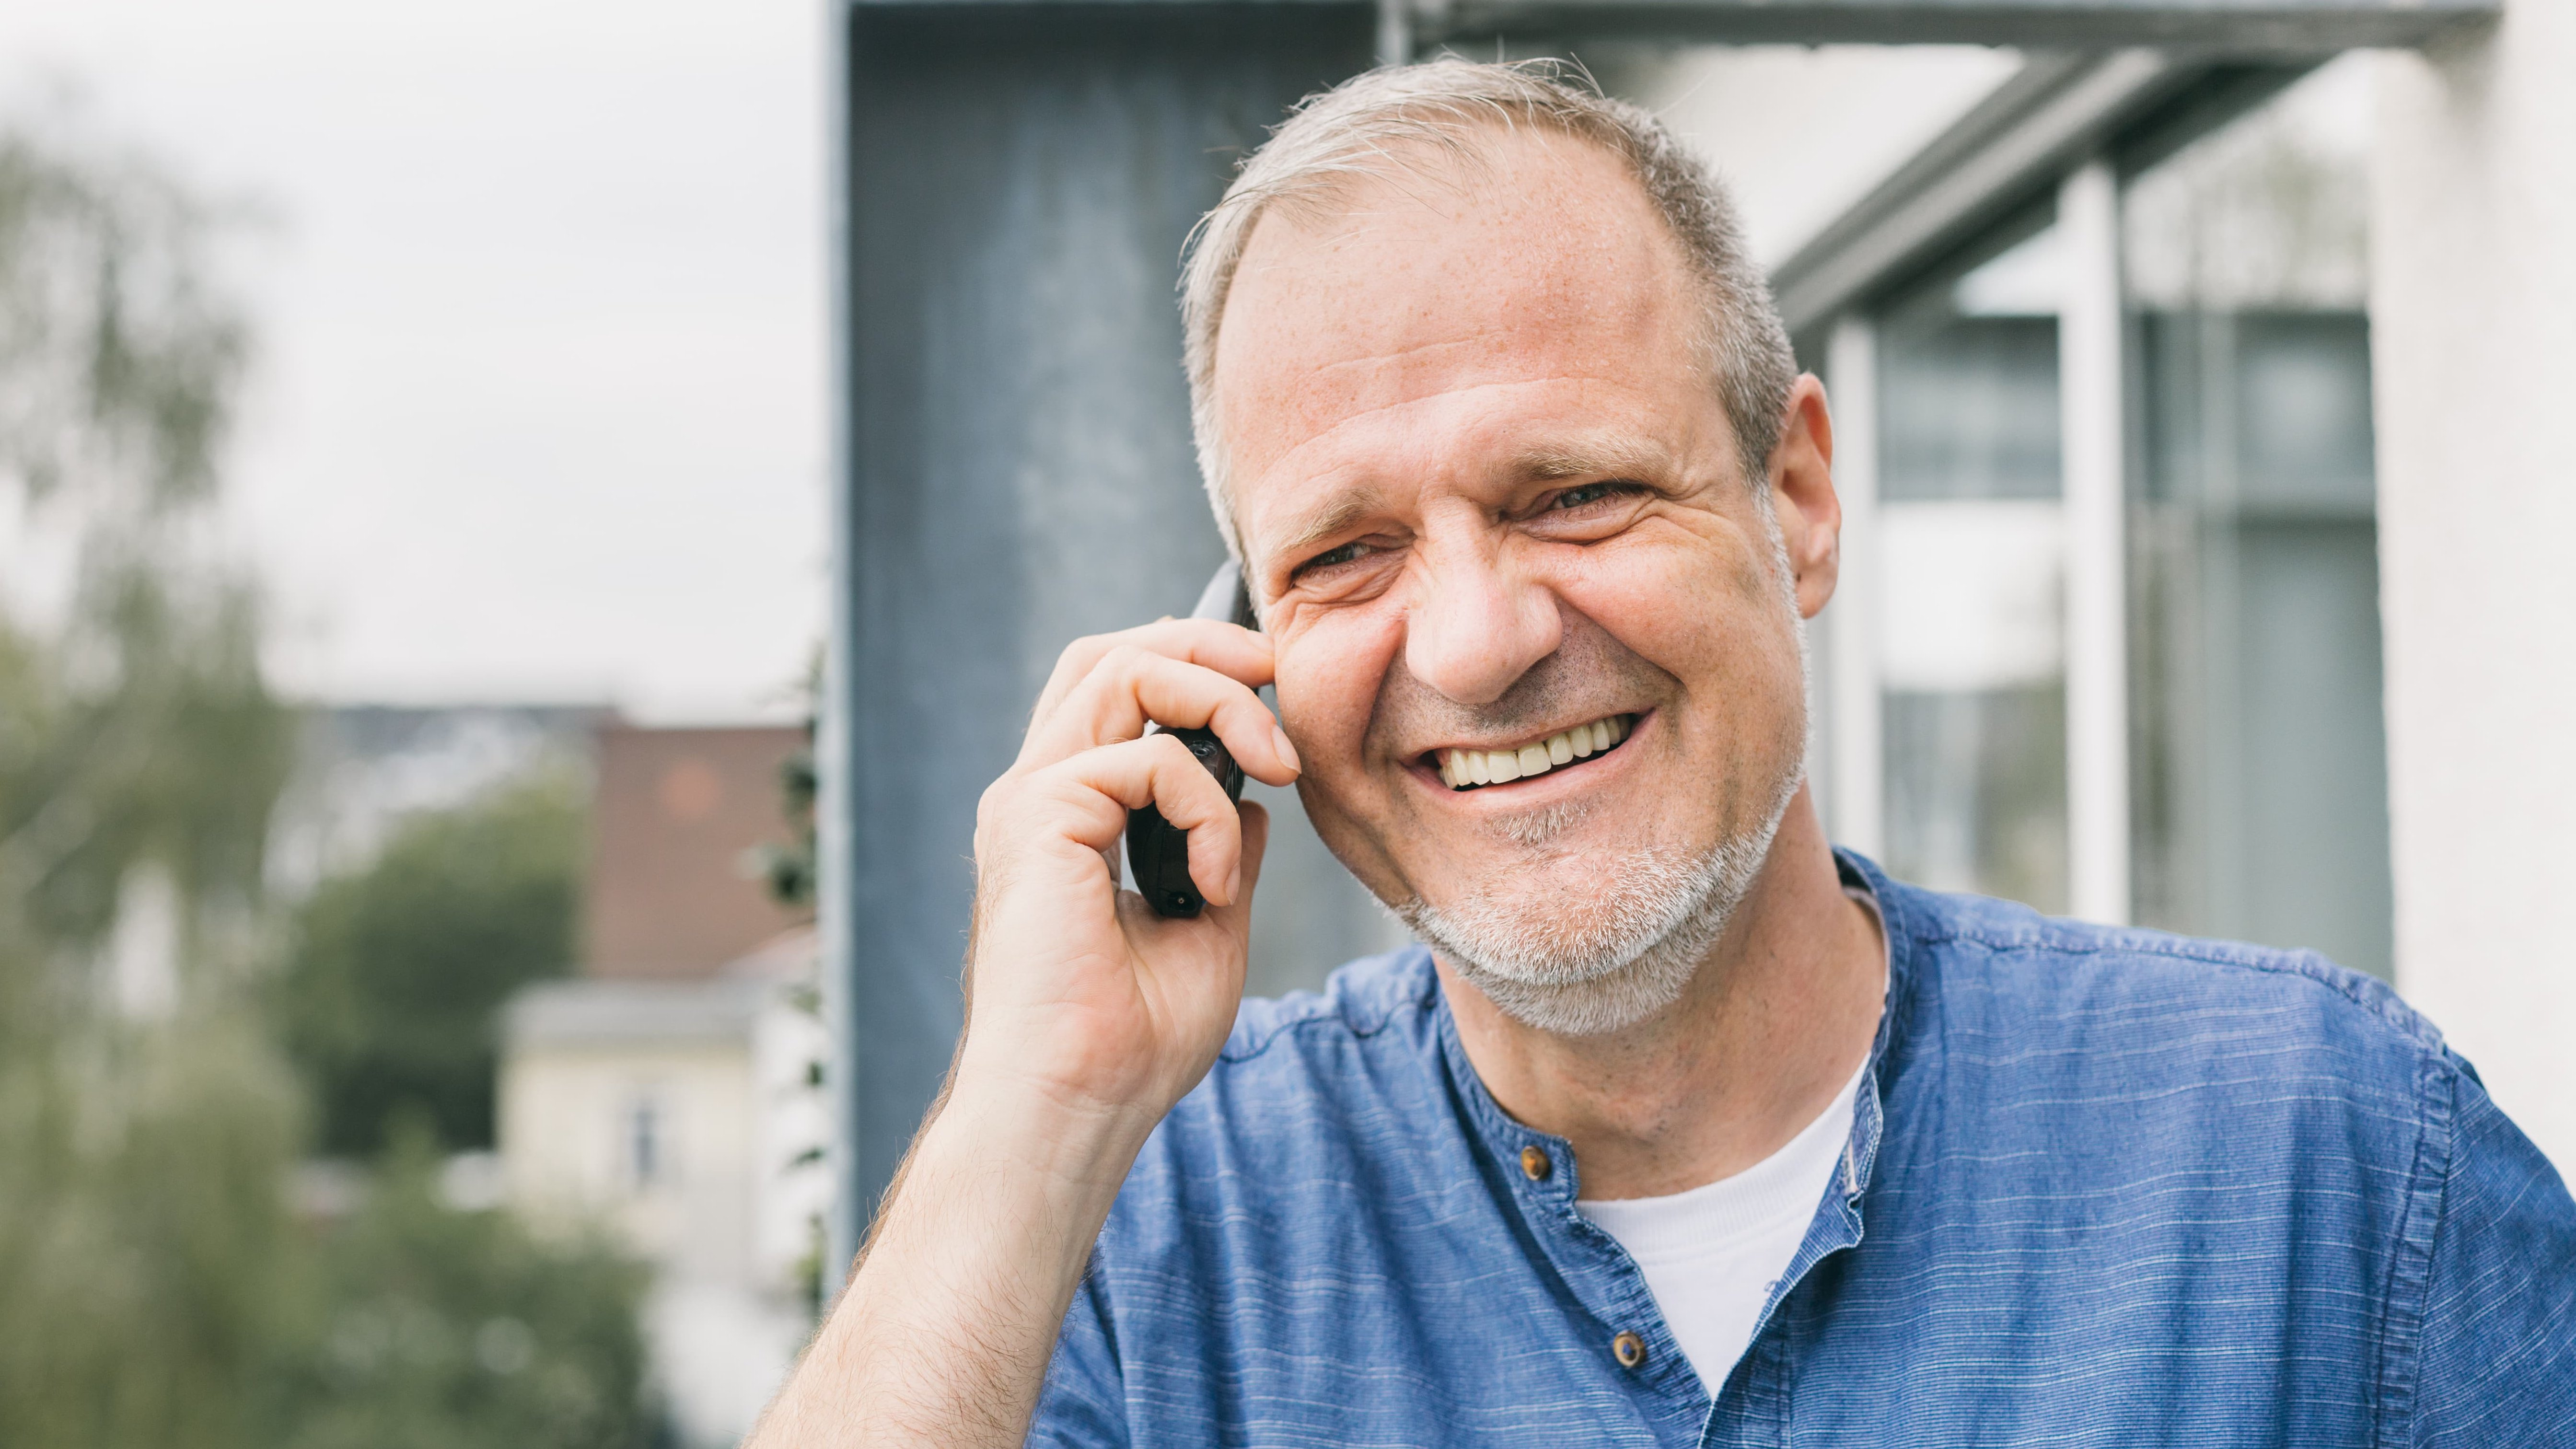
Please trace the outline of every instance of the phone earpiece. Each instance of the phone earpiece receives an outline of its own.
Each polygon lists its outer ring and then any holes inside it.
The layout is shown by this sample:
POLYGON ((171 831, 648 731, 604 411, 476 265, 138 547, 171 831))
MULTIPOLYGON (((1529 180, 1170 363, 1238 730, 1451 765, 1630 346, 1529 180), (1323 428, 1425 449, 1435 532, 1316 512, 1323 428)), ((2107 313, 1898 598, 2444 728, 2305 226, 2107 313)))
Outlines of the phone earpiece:
MULTIPOLYGON (((1137 888, 1157 915, 1167 918, 1194 918, 1202 913, 1206 902, 1188 873, 1187 832, 1171 825, 1153 805, 1131 811, 1127 831, 1127 862, 1137 888)), ((1238 567, 1230 560, 1218 569, 1203 592, 1191 617, 1227 619, 1250 629, 1259 626, 1238 567)), ((1242 770, 1212 730, 1201 728, 1164 729, 1156 724, 1147 733, 1167 732, 1177 736, 1239 806, 1244 779, 1242 770)))
MULTIPOLYGON (((1158 915, 1168 918, 1189 918, 1201 915, 1205 902, 1188 872, 1188 833, 1171 825, 1153 805, 1131 811, 1127 833, 1129 866, 1138 889, 1158 915)), ((1244 779, 1241 769, 1213 732, 1204 728, 1171 730, 1226 791, 1229 799, 1239 803, 1244 779)))

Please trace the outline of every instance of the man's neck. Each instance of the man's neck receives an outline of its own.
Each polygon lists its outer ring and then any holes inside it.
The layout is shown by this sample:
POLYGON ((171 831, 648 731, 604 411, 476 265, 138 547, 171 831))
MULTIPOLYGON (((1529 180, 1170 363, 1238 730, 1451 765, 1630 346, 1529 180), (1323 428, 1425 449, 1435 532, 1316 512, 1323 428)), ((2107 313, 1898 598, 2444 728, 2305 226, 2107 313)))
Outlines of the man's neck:
POLYGON ((1885 996, 1884 950, 1875 914, 1845 894, 1808 790, 1802 787, 1783 818, 1767 861, 1709 957, 1674 1004, 1630 1029, 1595 1037, 1567 1037, 1529 1028, 1505 1015, 1443 962, 1439 973, 1469 1059, 1498 1104, 1520 1122, 1569 1140, 1580 1165, 1583 1195, 1594 1200, 1660 1196, 1720 1180, 1764 1160, 1825 1111, 1867 1057, 1885 996))

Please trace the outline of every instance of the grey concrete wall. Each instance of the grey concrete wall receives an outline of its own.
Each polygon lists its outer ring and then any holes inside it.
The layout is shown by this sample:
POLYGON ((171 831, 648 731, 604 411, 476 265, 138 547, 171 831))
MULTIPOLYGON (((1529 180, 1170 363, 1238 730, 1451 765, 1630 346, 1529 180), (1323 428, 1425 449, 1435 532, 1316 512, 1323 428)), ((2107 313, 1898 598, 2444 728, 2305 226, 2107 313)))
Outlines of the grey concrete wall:
MULTIPOLYGON (((1170 5, 858 5, 847 12, 847 457, 836 745, 841 880, 826 894, 847 912, 831 933, 848 955, 835 1000, 849 1044, 846 1216, 834 1238, 845 1249, 885 1185, 943 1074, 960 1018, 958 978, 971 891, 971 831, 977 796, 1013 757, 1036 691, 1070 639, 1186 611, 1223 552, 1202 499, 1188 433, 1175 288, 1183 236, 1220 193, 1235 161, 1297 97, 1368 66, 1375 22, 1367 4, 1170 5)), ((1389 936, 1375 908, 1316 844, 1284 792, 1262 792, 1291 827, 1257 898, 1256 990, 1299 984, 1389 936)))
POLYGON ((2382 62, 2371 224, 2371 312, 2379 456, 2379 524, 2398 986, 2479 1069, 2495 1101, 2566 1171, 2576 1167, 2576 952, 2565 921, 2576 858, 2576 660, 2576 432, 2566 421, 2576 382, 2576 33, 2576 7, 2565 0, 2510 0, 2500 25, 2382 62))

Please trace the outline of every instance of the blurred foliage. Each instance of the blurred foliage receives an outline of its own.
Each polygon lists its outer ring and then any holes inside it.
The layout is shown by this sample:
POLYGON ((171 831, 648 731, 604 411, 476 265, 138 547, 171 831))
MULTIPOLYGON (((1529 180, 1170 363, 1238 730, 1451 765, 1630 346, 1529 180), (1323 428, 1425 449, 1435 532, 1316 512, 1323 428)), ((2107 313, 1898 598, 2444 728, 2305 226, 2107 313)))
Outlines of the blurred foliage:
POLYGON ((221 218, 147 161, 95 144, 74 124, 0 121, 0 498, 23 518, 0 588, 0 1444, 12 1449, 237 1449, 282 1445, 643 1444, 636 1270, 596 1243, 544 1244, 499 1215, 441 1209, 430 1195, 426 1146, 398 1149, 365 1207, 339 1228, 296 1220, 287 1193, 308 1120, 296 1077, 277 1048, 260 975, 276 954, 263 877, 267 820, 289 765, 294 722, 261 677, 255 588, 221 556, 207 512, 249 331, 208 258, 221 218), (454 1339, 473 1346, 468 1370, 412 1347, 454 1339), (36 535, 61 545, 58 579, 40 565, 36 535), (378 1339, 411 1347, 368 1358, 378 1339))
POLYGON ((792 833, 790 843, 762 847, 762 868, 771 898, 791 908, 810 909, 815 906, 818 877, 816 813, 819 791, 816 744, 823 670, 821 653, 818 647, 797 689, 803 708, 804 743, 800 749, 779 764, 782 814, 792 833))
POLYGON ((248 320, 216 284, 206 259, 212 228, 225 219, 147 159, 101 146, 75 125, 21 121, 0 131, 0 470, 39 504, 68 484, 83 506, 102 507, 129 522, 209 495, 247 346, 248 320))
POLYGON ((561 771, 513 783, 455 809, 421 813, 404 824, 370 866, 323 882, 301 908, 278 1001, 288 1050, 318 1091, 322 1151, 367 1156, 383 1145, 387 1123, 397 1110, 418 1110, 450 1151, 493 1144, 498 1006, 522 984, 565 973, 572 959, 587 805, 577 779, 561 771))
POLYGON ((565 1449, 627 1449, 655 1442, 659 1420, 644 1404, 645 1351, 637 1316, 647 1284, 644 1269, 602 1238, 551 1240, 533 1236, 509 1213, 460 1211, 440 1201, 438 1140, 417 1115, 405 1115, 392 1128, 393 1141, 364 1206, 325 1235, 315 1264, 321 1290, 266 1378, 275 1449, 485 1449, 489 1446, 547 1445, 565 1449))
POLYGON ((71 573, 60 599, 5 598, 11 617, 0 617, 0 950, 8 959, 0 1017, 34 1023, 75 1007, 61 969, 105 938, 132 872, 147 866, 166 872, 188 909, 178 923, 192 955, 204 956, 207 930, 241 921, 258 898, 266 817, 289 764, 291 722, 260 679, 252 590, 204 549, 202 509, 246 348, 246 325, 206 278, 208 210, 146 164, 21 127, 0 130, 0 487, 66 541, 71 573))
POLYGON ((259 1442, 252 1393, 268 1350, 288 1323, 295 1248, 280 1189, 293 1144, 294 1104, 284 1075, 238 1013, 146 1031, 93 1025, 44 1038, 13 1021, 0 1080, 0 1441, 17 1449, 116 1449, 120 1445, 215 1449, 259 1442))
POLYGON ((257 957, 262 838, 290 753, 290 719, 260 679, 251 589, 203 548, 200 513, 245 347, 243 322, 209 284, 202 261, 208 213, 149 167, 21 126, 0 131, 0 488, 64 543, 68 576, 45 598, 15 569, 0 626, 0 1442, 22 1449, 241 1444, 251 1429, 247 1385, 280 1320, 273 1284, 291 1242, 280 1189, 300 1127, 294 1092, 238 988, 257 957), (122 904, 141 894, 169 908, 136 914, 152 939, 115 942, 122 904))
POLYGON ((810 909, 815 905, 817 882, 815 807, 819 790, 813 743, 814 726, 810 718, 806 725, 806 744, 779 764, 779 778, 784 814, 793 833, 790 844, 763 847, 763 873, 772 898, 791 908, 810 909))

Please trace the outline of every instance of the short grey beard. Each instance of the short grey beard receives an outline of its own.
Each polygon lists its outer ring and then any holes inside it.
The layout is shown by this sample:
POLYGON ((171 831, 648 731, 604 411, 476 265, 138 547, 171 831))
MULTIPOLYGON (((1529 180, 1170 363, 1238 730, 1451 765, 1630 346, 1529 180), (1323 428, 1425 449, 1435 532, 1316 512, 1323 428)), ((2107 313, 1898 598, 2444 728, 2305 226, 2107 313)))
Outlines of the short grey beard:
POLYGON ((1590 802, 1576 801, 1558 803, 1498 819, 1492 828, 1515 844, 1529 850, 1541 849, 1594 814, 1590 802))
POLYGON ((1791 770, 1757 830, 1720 843, 1698 858, 1665 849, 1645 848, 1605 863, 1604 880, 1577 922, 1564 913, 1509 900, 1505 889, 1484 891, 1440 909, 1417 897, 1393 909, 1409 928, 1507 1015, 1533 1029, 1566 1036, 1596 1036, 1623 1030, 1672 1005, 1710 954, 1766 861, 1776 830, 1804 775, 1791 770))

